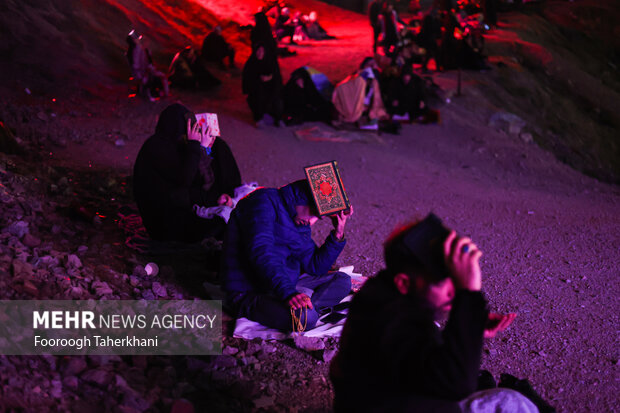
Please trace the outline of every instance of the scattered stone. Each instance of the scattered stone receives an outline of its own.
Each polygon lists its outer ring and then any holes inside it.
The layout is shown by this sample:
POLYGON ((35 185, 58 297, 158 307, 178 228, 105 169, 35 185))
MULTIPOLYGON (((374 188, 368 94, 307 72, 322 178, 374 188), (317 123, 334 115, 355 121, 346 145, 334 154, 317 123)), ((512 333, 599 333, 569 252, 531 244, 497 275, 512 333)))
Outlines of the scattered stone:
POLYGON ((135 266, 132 274, 134 278, 137 277, 141 278, 145 278, 148 276, 144 267, 140 265, 136 265, 138 266, 135 266))
POLYGON ((174 402, 170 411, 170 413, 193 413, 195 412, 193 404, 187 400, 183 399, 179 399, 174 402))
POLYGON ((9 225, 6 229, 6 231, 15 236, 19 239, 23 238, 29 231, 29 226, 28 222, 24 221, 18 221, 9 225))
POLYGON ((18 259, 13 259, 11 264, 12 272, 14 278, 29 279, 33 276, 33 266, 28 263, 18 259))
POLYGON ((212 364, 214 369, 222 369, 234 367, 237 365, 237 361, 235 357, 227 355, 216 356, 212 364))
POLYGON ((309 337, 297 334, 293 338, 296 347, 303 350, 308 351, 316 351, 325 349, 325 343, 320 338, 314 337, 309 337))
POLYGON ((518 136, 526 143, 531 143, 534 141, 531 133, 522 133, 518 136))
POLYGON ((260 408, 266 409, 273 406, 275 400, 275 396, 269 396, 265 395, 253 400, 254 405, 256 409, 262 409, 260 408))
POLYGON ((96 281, 92 283, 91 287, 95 294, 100 297, 104 295, 112 294, 114 292, 113 291, 106 282, 98 281, 96 281))
POLYGON ((76 376, 85 370, 86 370, 87 366, 86 360, 82 357, 71 357, 64 360, 68 361, 61 367, 61 371, 64 375, 69 376, 76 376))
POLYGON ((112 373, 106 370, 100 369, 95 369, 87 371, 81 375, 81 379, 87 382, 95 384, 101 387, 105 387, 111 383, 114 377, 112 373))
POLYGON ((159 297, 165 297, 167 296, 167 292, 165 287, 158 282, 153 282, 152 286, 152 290, 155 295, 159 297))
POLYGON ((67 256, 65 267, 70 268, 80 268, 82 267, 82 263, 78 256, 77 255, 71 254, 67 256))
POLYGON ((22 239, 22 243, 26 246, 30 248, 34 248, 39 246, 41 244, 41 240, 34 236, 29 233, 26 233, 22 239))
POLYGON ((30 281, 28 280, 24 280, 23 287, 23 292, 30 295, 34 297, 38 297, 39 295, 39 291, 37 287, 30 281))
POLYGON ((331 362, 331 361, 337 353, 337 350, 335 349, 325 349, 323 353, 323 361, 327 363, 331 362))
POLYGON ((51 388, 49 392, 52 397, 57 399, 61 398, 63 394, 62 389, 63 389, 62 382, 57 379, 53 379, 55 380, 51 380, 50 385, 51 383, 51 388))
POLYGON ((72 390, 77 390, 79 384, 79 380, 77 377, 73 376, 68 376, 64 378, 62 382, 64 386, 65 387, 72 390))
POLYGON ((254 364, 258 362, 258 360, 256 357, 250 356, 248 357, 242 357, 240 360, 241 364, 246 366, 254 364))
POLYGON ((239 351, 239 349, 235 347, 229 346, 227 347, 225 347, 222 352, 223 355, 227 355, 231 356, 237 354, 239 351))

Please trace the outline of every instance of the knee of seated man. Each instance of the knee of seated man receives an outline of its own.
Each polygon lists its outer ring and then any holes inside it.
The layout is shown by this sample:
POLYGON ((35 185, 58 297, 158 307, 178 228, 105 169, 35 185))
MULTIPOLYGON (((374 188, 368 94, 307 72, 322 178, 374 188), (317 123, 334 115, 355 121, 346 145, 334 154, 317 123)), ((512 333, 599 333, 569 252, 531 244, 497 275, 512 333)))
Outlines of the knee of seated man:
POLYGON ((331 281, 333 285, 337 285, 338 287, 343 289, 343 291, 346 290, 345 293, 349 292, 351 288, 351 278, 348 274, 341 272, 335 272, 333 275, 332 281, 331 281))
POLYGON ((318 320, 319 316, 319 315, 316 310, 308 308, 308 309, 303 311, 302 313, 302 317, 301 324, 305 326, 305 330, 308 330, 314 328, 318 320), (304 317, 305 315, 305 319, 304 321, 304 317))

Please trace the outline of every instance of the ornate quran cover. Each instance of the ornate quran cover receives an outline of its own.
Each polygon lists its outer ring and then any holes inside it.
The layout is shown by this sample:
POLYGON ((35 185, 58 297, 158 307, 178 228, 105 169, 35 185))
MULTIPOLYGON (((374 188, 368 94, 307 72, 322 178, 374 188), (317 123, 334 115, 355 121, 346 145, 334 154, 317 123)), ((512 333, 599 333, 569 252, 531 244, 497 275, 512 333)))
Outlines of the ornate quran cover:
POLYGON ((338 169, 336 160, 306 167, 304 168, 319 215, 320 216, 333 214, 350 208, 350 204, 343 185, 338 169))

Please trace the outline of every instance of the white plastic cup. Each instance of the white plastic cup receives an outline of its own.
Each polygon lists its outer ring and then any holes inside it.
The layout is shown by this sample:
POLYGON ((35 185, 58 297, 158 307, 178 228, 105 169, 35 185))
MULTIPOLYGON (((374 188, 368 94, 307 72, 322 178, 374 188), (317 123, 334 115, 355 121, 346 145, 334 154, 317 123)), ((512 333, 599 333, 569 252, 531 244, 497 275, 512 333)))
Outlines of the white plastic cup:
POLYGON ((153 276, 151 277, 157 276, 158 272, 159 272, 159 268, 157 264, 152 262, 150 262, 146 264, 144 268, 148 276, 153 276))

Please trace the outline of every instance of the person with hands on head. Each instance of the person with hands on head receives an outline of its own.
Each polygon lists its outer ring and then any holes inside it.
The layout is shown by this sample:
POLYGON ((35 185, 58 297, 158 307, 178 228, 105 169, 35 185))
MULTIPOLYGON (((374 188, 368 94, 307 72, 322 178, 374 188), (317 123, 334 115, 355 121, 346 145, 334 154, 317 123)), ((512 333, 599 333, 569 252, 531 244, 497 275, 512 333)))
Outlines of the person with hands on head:
POLYGON ((386 268, 367 281, 353 299, 341 337, 339 351, 329 367, 335 393, 334 407, 336 412, 482 412, 471 406, 483 406, 494 412, 537 412, 536 407, 526 398, 513 390, 497 389, 476 392, 484 337, 491 337, 508 327, 516 315, 489 315, 486 300, 481 291, 482 280, 479 262, 482 252, 471 240, 446 229, 435 215, 431 214, 424 220, 407 226, 397 231, 386 241, 384 249, 386 268), (440 329, 439 322, 446 320, 445 327, 440 329))
POLYGON ((231 215, 224 244, 221 273, 226 294, 226 304, 237 317, 244 317, 268 327, 290 332, 293 327, 291 311, 306 329, 313 328, 321 313, 336 305, 351 291, 351 280, 347 274, 330 271, 346 243, 345 236, 346 223, 353 213, 353 207, 331 217, 334 228, 321 246, 315 244, 311 236, 311 228, 319 219, 307 180, 300 180, 279 188, 260 188, 239 202, 231 215))
POLYGON ((203 219, 197 216, 193 209, 193 205, 210 206, 221 205, 227 202, 234 193, 235 188, 241 185, 241 176, 236 162, 231 150, 223 139, 213 136, 208 129, 203 129, 191 111, 183 105, 176 103, 167 107, 160 115, 154 135, 147 139, 140 150, 134 165, 133 186, 134 197, 144 224, 151 238, 160 241, 198 242, 208 237, 223 238, 226 224, 222 218, 203 219))

